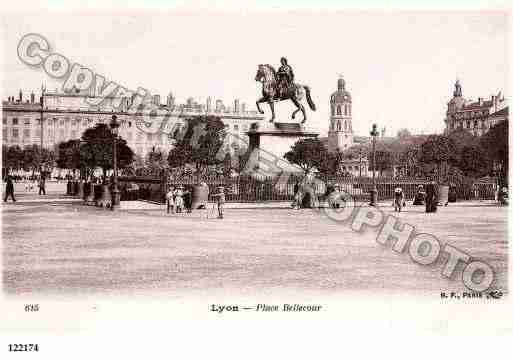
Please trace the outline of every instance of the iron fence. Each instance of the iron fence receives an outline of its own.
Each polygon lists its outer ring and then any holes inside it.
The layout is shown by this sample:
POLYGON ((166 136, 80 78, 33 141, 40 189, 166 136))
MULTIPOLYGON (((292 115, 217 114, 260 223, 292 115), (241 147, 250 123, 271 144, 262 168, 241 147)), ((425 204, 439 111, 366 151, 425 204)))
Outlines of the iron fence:
MULTIPOLYGON (((161 202, 165 202, 165 194, 170 187, 184 186, 189 189, 202 182, 209 186, 209 200, 213 200, 212 196, 218 186, 224 186, 227 202, 239 202, 292 201, 294 197, 296 184, 300 184, 305 178, 298 176, 289 176, 285 182, 281 182, 269 177, 257 178, 250 176, 241 176, 229 178, 218 175, 210 176, 182 176, 178 178, 170 178, 165 176, 155 177, 149 177, 137 176, 120 178, 121 200, 134 199, 141 199, 161 202)), ((307 181, 320 200, 324 199, 330 188, 336 184, 344 191, 349 194, 357 201, 368 201, 373 184, 372 178, 364 177, 319 177, 314 180, 307 181)), ((497 187, 495 178, 490 178, 478 180, 467 178, 463 180, 459 178, 450 180, 446 183, 451 183, 451 189, 459 200, 480 199, 495 199, 497 187)), ((429 180, 417 178, 401 178, 377 177, 375 181, 378 194, 378 200, 388 200, 393 198, 395 188, 401 187, 407 200, 413 200, 419 185, 426 185, 429 180)))

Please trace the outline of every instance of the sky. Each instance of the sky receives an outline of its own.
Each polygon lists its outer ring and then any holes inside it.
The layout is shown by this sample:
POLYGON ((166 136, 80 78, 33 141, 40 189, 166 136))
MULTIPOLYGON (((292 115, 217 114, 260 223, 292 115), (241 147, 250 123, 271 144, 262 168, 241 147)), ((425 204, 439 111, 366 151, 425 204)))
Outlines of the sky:
MULTIPOLYGON (((145 88, 164 99, 171 91, 180 103, 191 97, 203 103, 207 96, 224 99, 225 104, 233 106, 233 99, 238 98, 254 110, 254 103, 261 94, 261 85, 254 80, 258 64, 268 63, 278 68, 280 57, 285 56, 294 70, 297 82, 310 86, 317 111, 308 111, 308 125, 323 135, 327 134, 329 122, 329 97, 336 89, 338 76, 342 74, 353 99, 353 129, 356 135, 367 135, 373 122, 386 129, 386 135, 395 135, 400 128, 407 128, 415 134, 439 133, 443 130, 446 105, 451 98, 455 80, 459 77, 465 98, 489 97, 501 90, 509 98, 508 77, 508 19, 502 12, 382 12, 296 11, 292 12, 233 11, 149 11, 31 13, 17 13, 1 17, 2 35, 2 98, 17 94, 20 88, 27 94, 32 90, 39 94, 42 82, 51 90, 63 84, 54 81, 40 68, 30 68, 18 59, 16 48, 22 36, 28 33, 39 33, 49 40, 52 50, 130 89, 145 88)), ((289 122, 293 106, 289 101, 276 105, 278 121, 289 122)), ((265 117, 269 118, 269 108, 264 104, 265 117)))

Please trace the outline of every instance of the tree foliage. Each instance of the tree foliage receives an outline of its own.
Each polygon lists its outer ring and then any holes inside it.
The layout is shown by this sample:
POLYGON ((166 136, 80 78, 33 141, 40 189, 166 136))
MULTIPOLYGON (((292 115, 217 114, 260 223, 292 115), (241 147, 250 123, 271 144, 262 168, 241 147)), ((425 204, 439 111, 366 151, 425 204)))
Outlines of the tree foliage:
POLYGON ((80 140, 75 140, 77 139, 59 143, 58 147, 57 158, 57 167, 64 169, 70 169, 74 172, 83 168, 80 155, 80 140))
POLYGON ((307 172, 314 168, 322 169, 325 164, 323 162, 328 158, 328 153, 322 142, 318 139, 307 138, 298 141, 292 146, 291 150, 284 155, 285 159, 292 163, 296 164, 302 168, 306 172, 307 172))
MULTIPOLYGON (((89 169, 101 168, 103 172, 103 179, 105 182, 106 172, 112 168, 113 162, 113 146, 114 136, 109 127, 105 124, 99 124, 86 130, 82 136, 82 142, 80 146, 80 156, 82 164, 89 169)), ((117 167, 121 169, 129 166, 134 161, 134 154, 124 139, 118 137, 117 142, 117 167)))
POLYGON ((509 146, 508 137, 509 125, 507 119, 506 121, 502 121, 491 127, 487 133, 480 138, 480 146, 486 156, 492 164, 492 167, 498 167, 500 177, 503 184, 507 183, 509 154, 509 146))
POLYGON ((169 153, 168 158, 168 163, 171 168, 183 168, 187 164, 194 163, 197 170, 203 170, 212 165, 220 165, 224 162, 224 157, 219 159, 217 155, 226 135, 224 124, 217 116, 203 116, 197 117, 187 120, 187 125, 178 136, 175 146, 169 153))
POLYGON ((6 172, 12 172, 10 171, 22 169, 23 165, 23 157, 24 159, 23 151, 18 145, 12 146, 2 145, 2 167, 8 171, 6 172))

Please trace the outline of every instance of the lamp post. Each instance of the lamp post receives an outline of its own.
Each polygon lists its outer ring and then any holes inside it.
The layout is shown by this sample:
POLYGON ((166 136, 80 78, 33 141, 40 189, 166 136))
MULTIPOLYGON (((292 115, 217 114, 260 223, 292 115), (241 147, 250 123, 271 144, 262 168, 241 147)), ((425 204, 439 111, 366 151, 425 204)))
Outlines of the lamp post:
POLYGON ((120 200, 120 193, 118 188, 117 177, 117 141, 118 129, 120 124, 117 120, 117 116, 112 114, 112 119, 109 124, 113 135, 113 179, 112 194, 112 198, 111 209, 114 210, 116 206, 119 206, 120 200))
POLYGON ((359 151, 359 176, 361 179, 362 175, 362 148, 360 148, 359 151))
POLYGON ((372 177, 372 186, 373 186, 370 193, 371 194, 370 201, 370 206, 375 206, 377 201, 377 189, 375 179, 376 166, 375 159, 375 146, 376 138, 379 134, 377 128, 377 124, 373 124, 372 127, 370 134, 372 137, 372 170, 373 168, 372 177))

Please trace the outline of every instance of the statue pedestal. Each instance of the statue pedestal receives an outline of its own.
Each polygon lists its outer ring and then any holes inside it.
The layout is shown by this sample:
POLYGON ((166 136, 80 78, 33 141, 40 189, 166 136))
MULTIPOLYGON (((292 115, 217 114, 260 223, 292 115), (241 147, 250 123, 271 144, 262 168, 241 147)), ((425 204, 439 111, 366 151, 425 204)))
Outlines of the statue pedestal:
POLYGON ((279 158, 283 158, 284 154, 291 150, 291 148, 298 140, 306 138, 317 138, 319 134, 298 123, 253 123, 247 134, 249 138, 249 150, 259 149, 267 152, 279 158))

